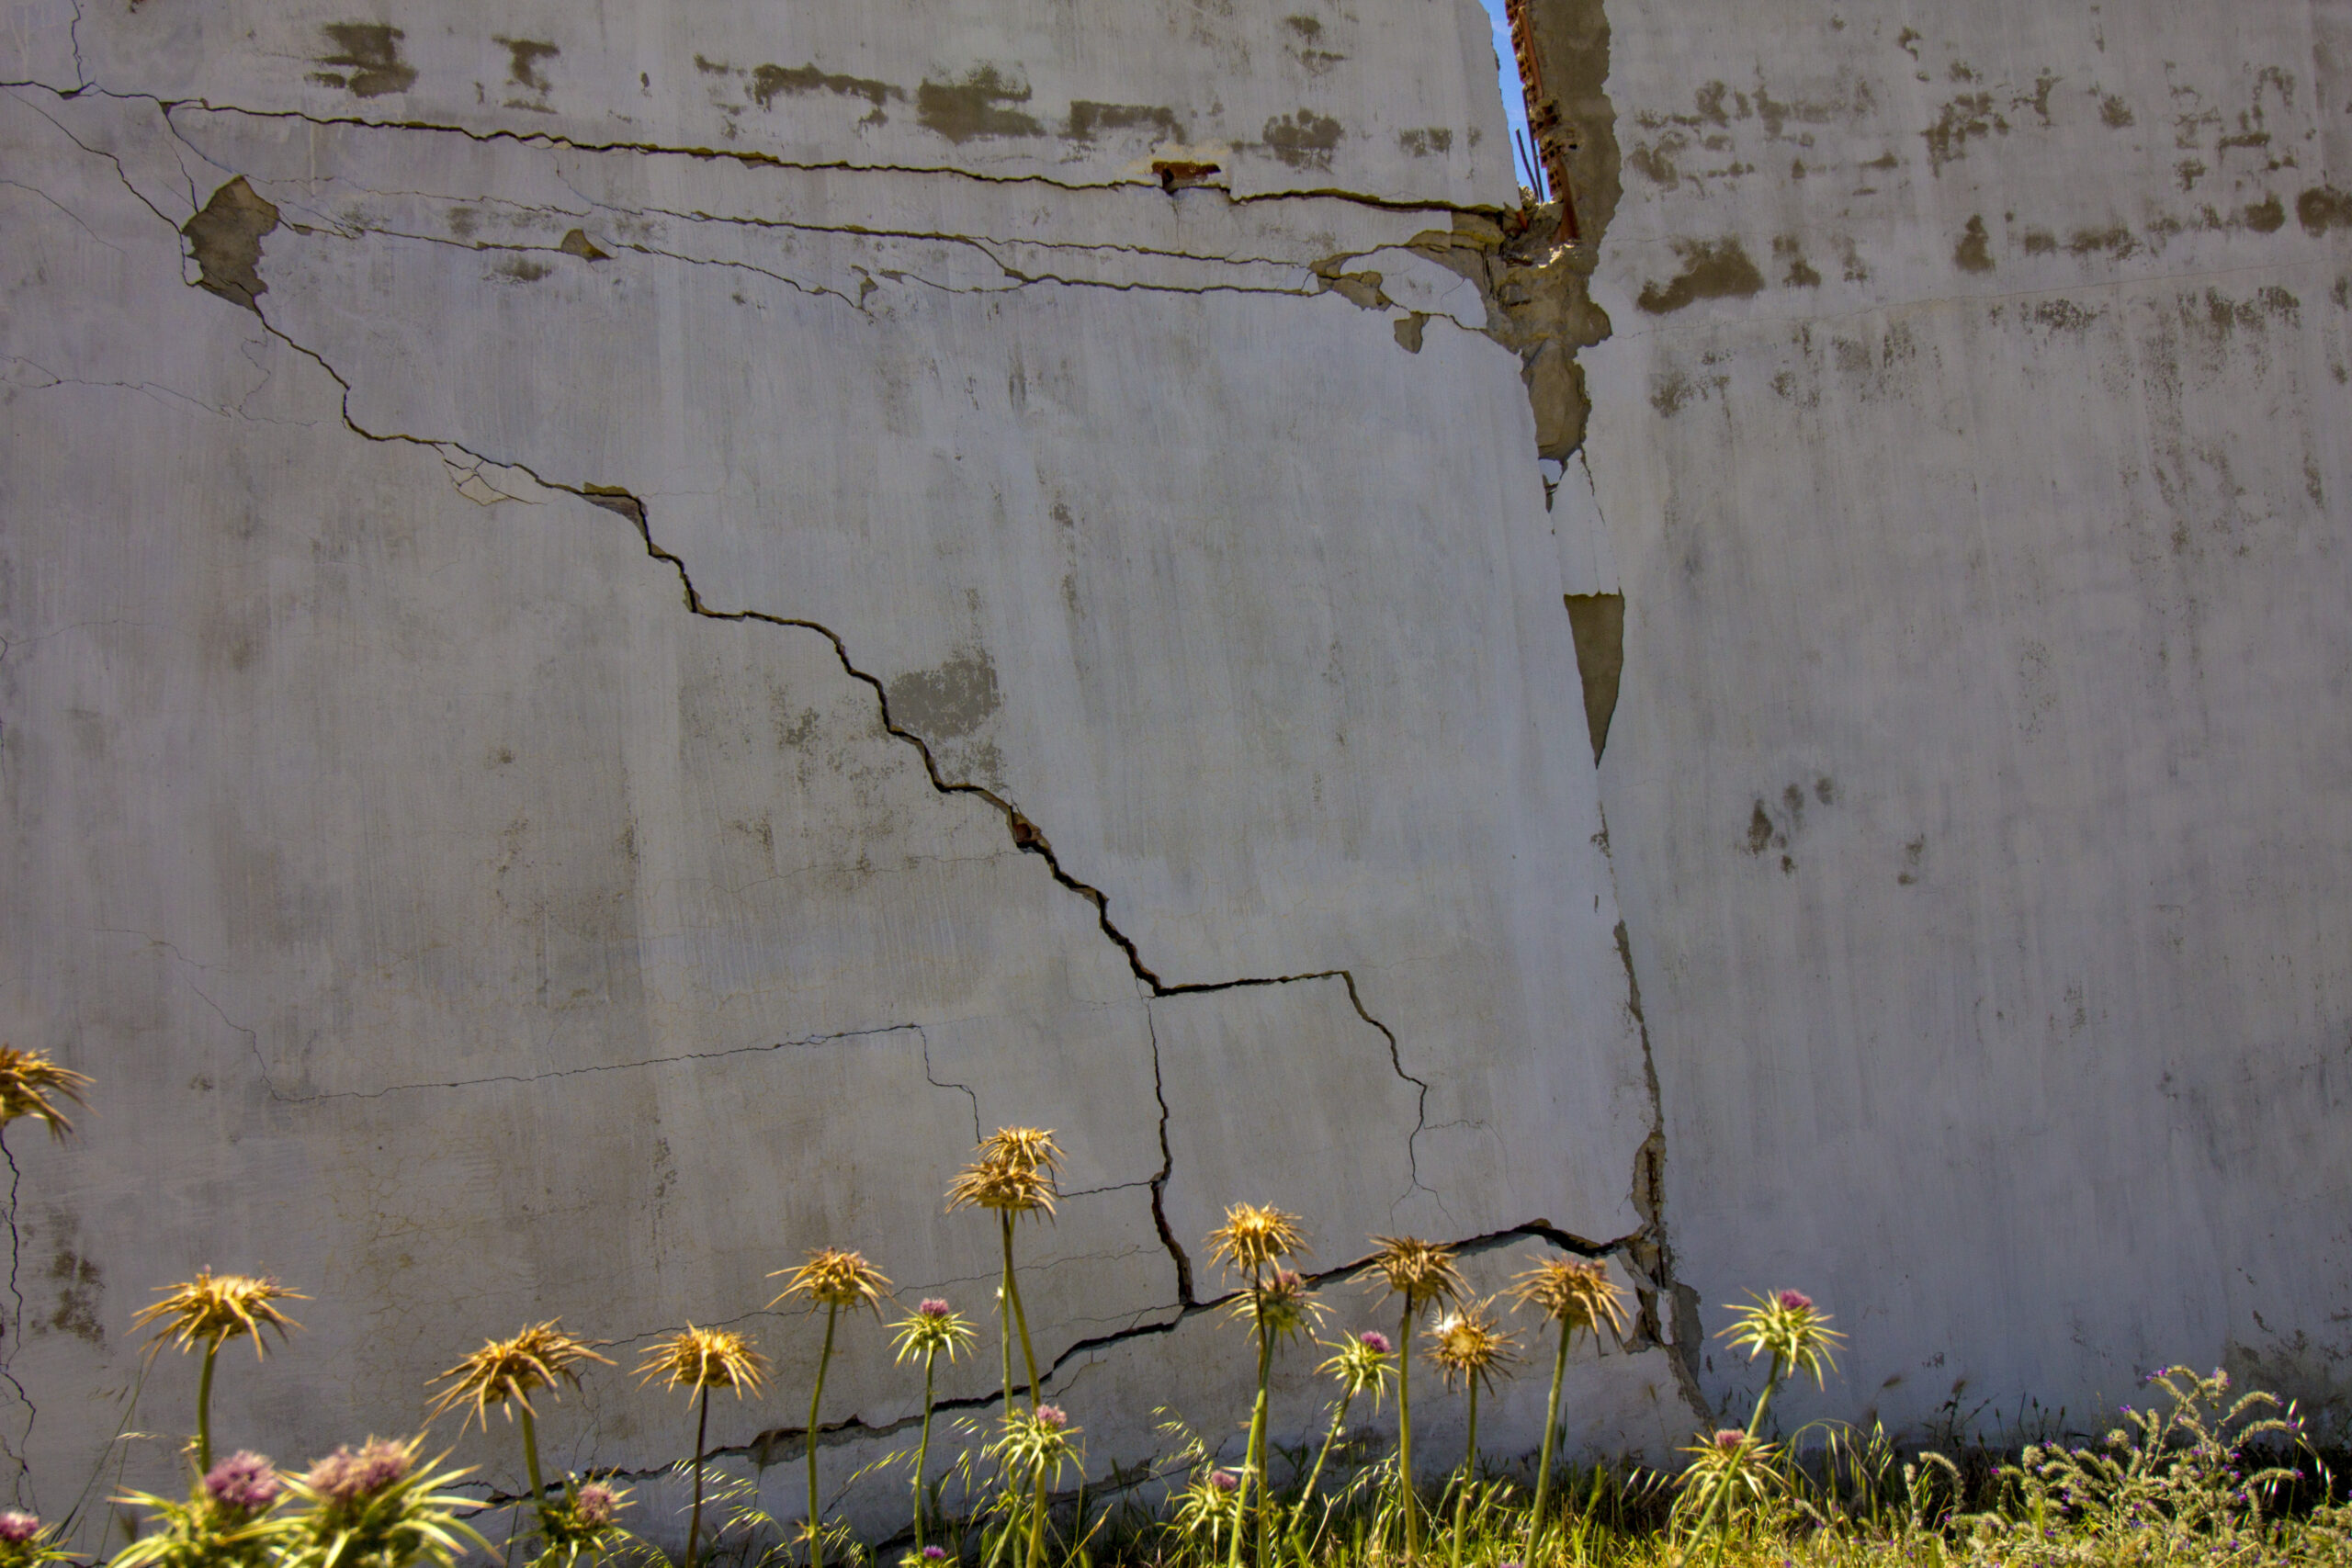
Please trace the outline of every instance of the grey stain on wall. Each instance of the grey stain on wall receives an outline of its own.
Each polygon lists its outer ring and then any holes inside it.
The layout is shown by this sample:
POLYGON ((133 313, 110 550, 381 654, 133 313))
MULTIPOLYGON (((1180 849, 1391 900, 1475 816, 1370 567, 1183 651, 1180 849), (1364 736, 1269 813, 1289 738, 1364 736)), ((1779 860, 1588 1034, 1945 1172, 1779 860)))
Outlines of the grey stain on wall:
POLYGON ((401 29, 381 23, 345 22, 322 26, 334 51, 316 57, 316 63, 339 69, 310 73, 311 82, 344 88, 361 99, 407 91, 415 82, 417 73, 401 55, 400 41, 406 36, 401 29))
POLYGON ((895 726, 927 739, 956 739, 972 733, 1002 705, 992 660, 983 648, 956 654, 934 669, 905 674, 889 682, 889 717, 895 726))

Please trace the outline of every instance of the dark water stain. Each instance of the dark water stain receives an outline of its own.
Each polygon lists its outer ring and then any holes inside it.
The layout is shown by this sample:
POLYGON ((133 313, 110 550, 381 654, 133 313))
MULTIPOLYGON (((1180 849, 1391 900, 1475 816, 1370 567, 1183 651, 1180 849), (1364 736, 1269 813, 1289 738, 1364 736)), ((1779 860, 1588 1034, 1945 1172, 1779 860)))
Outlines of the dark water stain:
POLYGON ((267 289, 256 272, 262 254, 261 239, 278 225, 279 209, 253 191, 242 175, 218 188, 202 210, 192 216, 182 230, 199 269, 198 287, 258 313, 257 296, 267 289))
POLYGON ((751 96, 764 109, 770 108, 778 93, 800 95, 820 91, 867 100, 875 111, 873 118, 878 119, 887 98, 905 99, 904 90, 879 80, 821 71, 813 62, 796 68, 783 68, 771 63, 755 66, 751 76, 751 96))
POLYGON ((2352 194, 2323 186, 2305 190, 2298 198, 2296 206, 2298 219, 2307 233, 2317 236, 2337 228, 2352 228, 2352 194))
POLYGON ((1181 141, 1188 140, 1183 123, 1170 107, 1074 100, 1070 106, 1065 133, 1068 140, 1091 141, 1098 130, 1118 130, 1142 127, 1155 128, 1167 140, 1181 141))
POLYGON ((2283 228, 2286 219, 2284 206, 2279 197, 2274 194, 2259 203, 2249 204, 2244 212, 2245 222, 2249 229, 2258 233, 2272 233, 2283 228))
POLYGON ((1303 108, 1288 116, 1267 119, 1261 134, 1265 144, 1279 159, 1295 168, 1313 167, 1329 169, 1332 152, 1344 133, 1340 122, 1303 108))
POLYGON ((1736 236, 1712 242, 1679 241, 1672 243, 1684 262, 1681 271, 1664 284, 1653 281, 1645 285, 1636 301, 1640 309, 1651 314, 1671 313, 1703 299, 1749 297, 1762 290, 1764 278, 1736 236))
POLYGON ((1989 248, 1989 236, 1981 215, 1973 215, 1968 220, 1964 232, 1954 250, 1953 262, 1963 271, 1978 274, 1988 273, 1995 269, 1996 264, 1989 248))
POLYGON ((550 83, 538 69, 539 62, 560 56, 560 48, 552 42, 501 37, 493 40, 506 47, 510 54, 509 81, 542 95, 550 91, 550 83))
POLYGON ((2131 107, 2118 96, 2110 94, 2100 96, 2100 114, 2103 124, 2111 129, 2124 129, 2132 127, 2136 123, 2135 116, 2131 107))
POLYGON ((1801 235, 1785 234, 1774 237, 1773 247, 1775 256, 1787 264, 1781 282, 1785 288, 1816 288, 1822 283, 1822 276, 1807 261, 1803 252, 1801 235))
POLYGON ((922 126, 959 144, 976 139, 1043 135, 1045 127, 1030 114, 1009 106, 1029 103, 1033 89, 1002 76, 994 65, 982 65, 968 72, 960 83, 922 82, 916 91, 918 119, 922 126))
POLYGON ((1453 142, 1453 130, 1445 127, 1427 127, 1399 130, 1398 135, 1399 148, 1409 155, 1418 156, 1442 155, 1450 152, 1453 142))
POLYGON ((317 64, 345 68, 336 72, 312 73, 309 79, 318 84, 344 88, 361 99, 406 91, 413 85, 417 73, 401 56, 398 43, 405 37, 403 30, 382 23, 346 22, 322 25, 335 52, 316 57, 317 64))

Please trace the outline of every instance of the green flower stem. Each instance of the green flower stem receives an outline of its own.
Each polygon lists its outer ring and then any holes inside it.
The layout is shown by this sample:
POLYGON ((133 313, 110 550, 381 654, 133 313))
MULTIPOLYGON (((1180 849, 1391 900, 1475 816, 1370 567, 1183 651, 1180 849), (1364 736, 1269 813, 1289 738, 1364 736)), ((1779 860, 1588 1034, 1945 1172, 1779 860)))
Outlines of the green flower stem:
POLYGON ((209 1413, 209 1397, 213 1381, 214 1368, 220 1342, 216 1339, 208 1343, 202 1363, 198 1397, 198 1467, 199 1474, 209 1472, 212 1463, 209 1413))
POLYGON ((700 1516, 702 1508, 705 1450, 710 1386, 706 1382, 700 1390, 694 1469, 693 1496, 689 1535, 685 1557, 685 1568, 696 1568, 700 1516))
POLYGON ((920 1556, 925 1544, 926 1516, 924 1485, 933 1410, 934 1382, 933 1373, 938 1348, 934 1343, 926 1353, 923 1411, 914 1478, 914 1524, 916 1553, 920 1556))
MULTIPOLYGON (((1768 1381, 1753 1410, 1746 1430, 1746 1438, 1748 1444, 1754 1443, 1774 1393, 1787 1369, 1776 1351, 1768 1381)), ((1694 1539, 1706 1533, 1724 1501, 1725 1495, 1730 1489, 1727 1479, 1720 1477, 1716 1485, 1711 1493, 1706 1508, 1694 1529, 1694 1539)), ((1724 1529, 1728 1530, 1729 1516, 1724 1512, 1724 1529)), ((1721 1556, 1722 1542, 1718 1540, 1716 1557, 1721 1556)))
MULTIPOLYGON (((1018 1288, 1012 1256, 1013 1217, 1009 1212, 1004 1222, 1003 1241, 1006 1292, 1013 1322, 1017 1327, 1030 1387, 1032 1414, 1041 1403, 1040 1381, 1024 1310, 1018 1288)), ((1009 1393, 1006 1406, 1010 1409, 1009 1393)))
MULTIPOLYGON (((1253 1483, 1257 1489, 1258 1520, 1258 1560, 1262 1566, 1266 1550, 1267 1509, 1266 1440, 1272 1343, 1261 1313, 1255 1321, 1258 1344, 1258 1377, 1242 1478, 1239 1482, 1235 1535, 1229 1547, 1228 1568, 1238 1568, 1243 1534, 1247 1528, 1250 1490, 1253 1483)), ((1254 1280, 1251 1290, 1260 1288, 1254 1280)))
POLYGON ((1352 1389, 1343 1388, 1342 1397, 1294 1515, 1294 1521, 1303 1520, 1306 1510, 1314 1496, 1320 1475, 1341 1431, 1353 1396, 1352 1389))
POLYGON ((1003 1411, 1008 1419, 1012 1412, 1012 1383, 1011 1367, 1013 1259, 1012 1255, 1012 1216, 1009 1211, 1000 1213, 1002 1269, 999 1296, 1001 1354, 1002 1364, 1003 1411))
POLYGON ((1456 1491, 1454 1518, 1453 1568, 1462 1568, 1464 1543, 1468 1498, 1476 1477, 1477 1451, 1476 1435, 1478 1383, 1474 1375, 1469 1381, 1468 1438, 1463 1473, 1456 1491))
POLYGON ((1546 1508, 1560 1419, 1559 1408, 1573 1325, 1563 1317, 1547 1410, 1547 1421, 1541 1448, 1533 1502, 1531 1514, 1528 1541, 1531 1548, 1542 1539, 1546 1520, 1546 1508))
POLYGON ((1410 1337, 1415 1316, 1413 1296, 1407 1293, 1398 1340, 1398 1391, 1399 1404, 1398 1458, 1399 1503, 1404 1520, 1407 1561, 1417 1560, 1420 1547, 1420 1531, 1413 1481, 1409 1399, 1410 1337))
POLYGON ((535 1420, 530 1410, 517 1400, 515 1404, 519 1417, 534 1508, 543 1507, 544 1488, 536 1438, 535 1420))
POLYGON ((1036 1469, 1034 1490, 1030 1538, 1027 1558, 1028 1568, 1043 1568, 1043 1531, 1046 1514, 1046 1466, 1041 1454, 1036 1469))
POLYGON ((806 1435, 808 1506, 811 1568, 822 1568, 821 1509, 818 1483, 818 1424, 822 1392, 834 1339, 839 1306, 829 1303, 826 1332, 811 1400, 806 1435))

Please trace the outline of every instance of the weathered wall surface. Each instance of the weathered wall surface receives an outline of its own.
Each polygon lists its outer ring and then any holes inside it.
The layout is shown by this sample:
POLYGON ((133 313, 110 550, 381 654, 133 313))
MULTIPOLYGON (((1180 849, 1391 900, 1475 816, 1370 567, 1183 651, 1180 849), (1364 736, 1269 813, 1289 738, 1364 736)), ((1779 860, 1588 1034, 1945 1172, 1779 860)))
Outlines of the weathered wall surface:
MULTIPOLYGON (((1612 1251, 1655 1294, 1655 1095, 1630 996, 1563 591, 1603 546, 1545 514, 1521 341, 1490 324, 1486 265, 1512 188, 1476 6, 878 6, 23 3, 2 26, 0 514, 0 1033, 97 1077, 84 1138, 56 1150, 17 1134, 5 1436, 18 1501, 62 1514, 126 1416, 136 1307, 198 1266, 274 1271, 309 1293, 303 1336, 266 1371, 225 1370, 219 1429, 289 1460, 419 1419, 424 1381, 486 1335, 556 1313, 621 1356, 685 1321, 747 1325, 804 1388, 816 1338, 764 1277, 819 1242, 865 1247, 902 1287, 987 1312, 990 1231, 938 1197, 977 1134, 1010 1121, 1057 1126, 1071 1154, 1060 1223, 1025 1236, 1041 1347, 1099 1469, 1148 1450, 1156 1403, 1223 1427, 1247 1375, 1199 1243, 1227 1201, 1271 1200, 1305 1213, 1330 1269, 1389 1229, 1491 1243, 1483 1272, 1555 1242, 1612 1251)), ((684 1450, 678 1406, 610 1371, 548 1421, 553 1463, 652 1470, 684 1450)), ((1577 1375, 1592 1447, 1654 1447, 1689 1415, 1656 1340, 1577 1375)), ((842 1475, 917 1398, 869 1328, 835 1371, 842 1475)), ((789 1460, 801 1417, 788 1405, 721 1410, 716 1441, 789 1460)), ((182 1421, 194 1369, 167 1359, 145 1382, 136 1429, 182 1421)), ((797 1512, 798 1468, 764 1472, 769 1506, 797 1512)), ((164 1480, 168 1446, 144 1442, 122 1480, 164 1480)), ((460 1450, 513 1483, 504 1433, 460 1450)), ((1532 1438, 1532 1384, 1500 1429, 1532 1438)), ((1281 1422, 1316 1416, 1293 1381, 1281 1422)))
MULTIPOLYGON (((1593 283, 1615 334, 1582 358, 1594 399, 1587 496, 1573 468, 1562 499, 1605 514, 1625 604, 1623 687, 1602 769, 1609 827, 1667 1112, 1668 1205, 1679 1270, 1713 1328, 1741 1289, 1803 1284, 1855 1336, 1829 1407, 1916 1424, 1948 1402, 1996 1426, 2029 1394, 2075 1409, 2127 1399, 2137 1371, 2186 1359, 2324 1398, 2350 1394, 2352 991, 2352 774, 2347 342, 2352 268, 2352 12, 2345 4, 1858 6, 1700 3, 1611 7, 1609 81, 1624 184, 1593 283)), ((1702 1380, 1718 1399, 1744 1377, 1718 1355, 1702 1380)))

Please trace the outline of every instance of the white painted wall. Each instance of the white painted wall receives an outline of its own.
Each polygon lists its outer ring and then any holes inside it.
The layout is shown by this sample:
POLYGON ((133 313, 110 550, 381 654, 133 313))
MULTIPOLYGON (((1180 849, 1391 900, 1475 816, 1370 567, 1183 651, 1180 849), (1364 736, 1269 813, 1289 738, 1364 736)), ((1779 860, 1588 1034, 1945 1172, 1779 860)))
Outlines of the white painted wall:
MULTIPOLYGON (((1100 1470, 1149 1451, 1158 1402, 1221 1431, 1243 1411, 1248 1367, 1200 1241, 1228 1201, 1273 1201, 1305 1213, 1327 1269, 1395 1228, 1468 1241, 1538 1224, 1608 1247, 1639 1231, 1633 1171, 1657 1115, 1629 1000, 1555 542, 1514 355, 1441 314, 1415 353, 1313 270, 1378 252, 1397 295, 1430 309, 1454 276, 1396 247, 1510 191, 1482 17, 1471 3, 1263 14, 1228 6, 816 7, 431 4, 355 18, 322 6, 181 0, 127 8, 12 6, 1 118, 0 797, 6 807, 0 1038, 50 1050, 99 1080, 82 1137, 52 1149, 19 1130, 5 1435, 18 1501, 62 1516, 117 1433, 184 1423, 195 1368, 166 1359, 141 1383, 131 1314, 197 1267, 273 1271, 311 1296, 284 1353, 223 1368, 218 1431, 289 1461, 421 1418, 424 1381, 487 1335, 556 1314, 621 1357, 687 1320, 748 1327, 804 1390, 816 1333, 764 1277, 820 1242, 864 1247, 902 1288, 987 1313, 993 1235, 939 1200, 976 1134, 1012 1121, 1057 1127, 1070 1155, 1060 1223, 1023 1237, 1040 1348, 1100 1470), (180 230, 237 179, 278 215, 258 242, 258 311, 212 291, 180 230), (1219 164, 1210 187, 1166 193, 1152 161, 1219 164), (1154 1201, 1196 1276, 1190 1312, 1154 1201)), ((653 1470, 686 1451, 681 1407, 613 1370, 548 1418, 550 1463, 653 1470)), ((1657 1348, 1577 1372, 1580 1444, 1655 1448, 1688 1418, 1657 1348)), ((828 1417, 887 1427, 918 1397, 870 1327, 849 1331, 828 1417)), ((722 1445, 800 1426, 794 1393, 714 1419, 722 1445)), ((140 1439, 101 1485, 170 1483, 169 1442, 140 1439)), ((519 1468, 504 1430, 458 1447, 501 1485, 519 1468)), ((1294 1369, 1277 1422, 1306 1429, 1321 1404, 1294 1369)), ((1533 1384, 1487 1430, 1532 1445, 1533 1384)), ((771 1508, 801 1507, 796 1463, 763 1476, 771 1508)), ((991 1355, 949 1380, 959 1397, 992 1385, 991 1355)), ((1384 1321, 1351 1284, 1340 1325, 1384 1321)))
MULTIPOLYGON (((1597 403, 1587 454, 1628 605, 1623 690, 1602 772, 1611 839, 1667 1110, 1668 1206, 1679 1264, 1712 1331, 1743 1289, 1802 1285, 1855 1336, 1839 1384, 1795 1408, 1920 1424, 1949 1402, 1997 1435, 2030 1397, 2083 1413, 2129 1400, 2139 1371, 2182 1359, 2323 1400, 2343 1400, 2352 1263, 2352 983, 2346 965, 2352 817, 2346 360, 2352 265, 2352 9, 2334 1, 2221 7, 2134 0, 2080 6, 1611 6, 1613 96, 1626 185, 1595 285, 1617 333, 1584 359, 1597 403), (1740 294, 1677 289, 1677 277, 1737 279, 1729 246, 1753 268, 1740 294)), ((1714 1398, 1747 1386, 1719 1354, 1703 1380, 1714 1398)))

